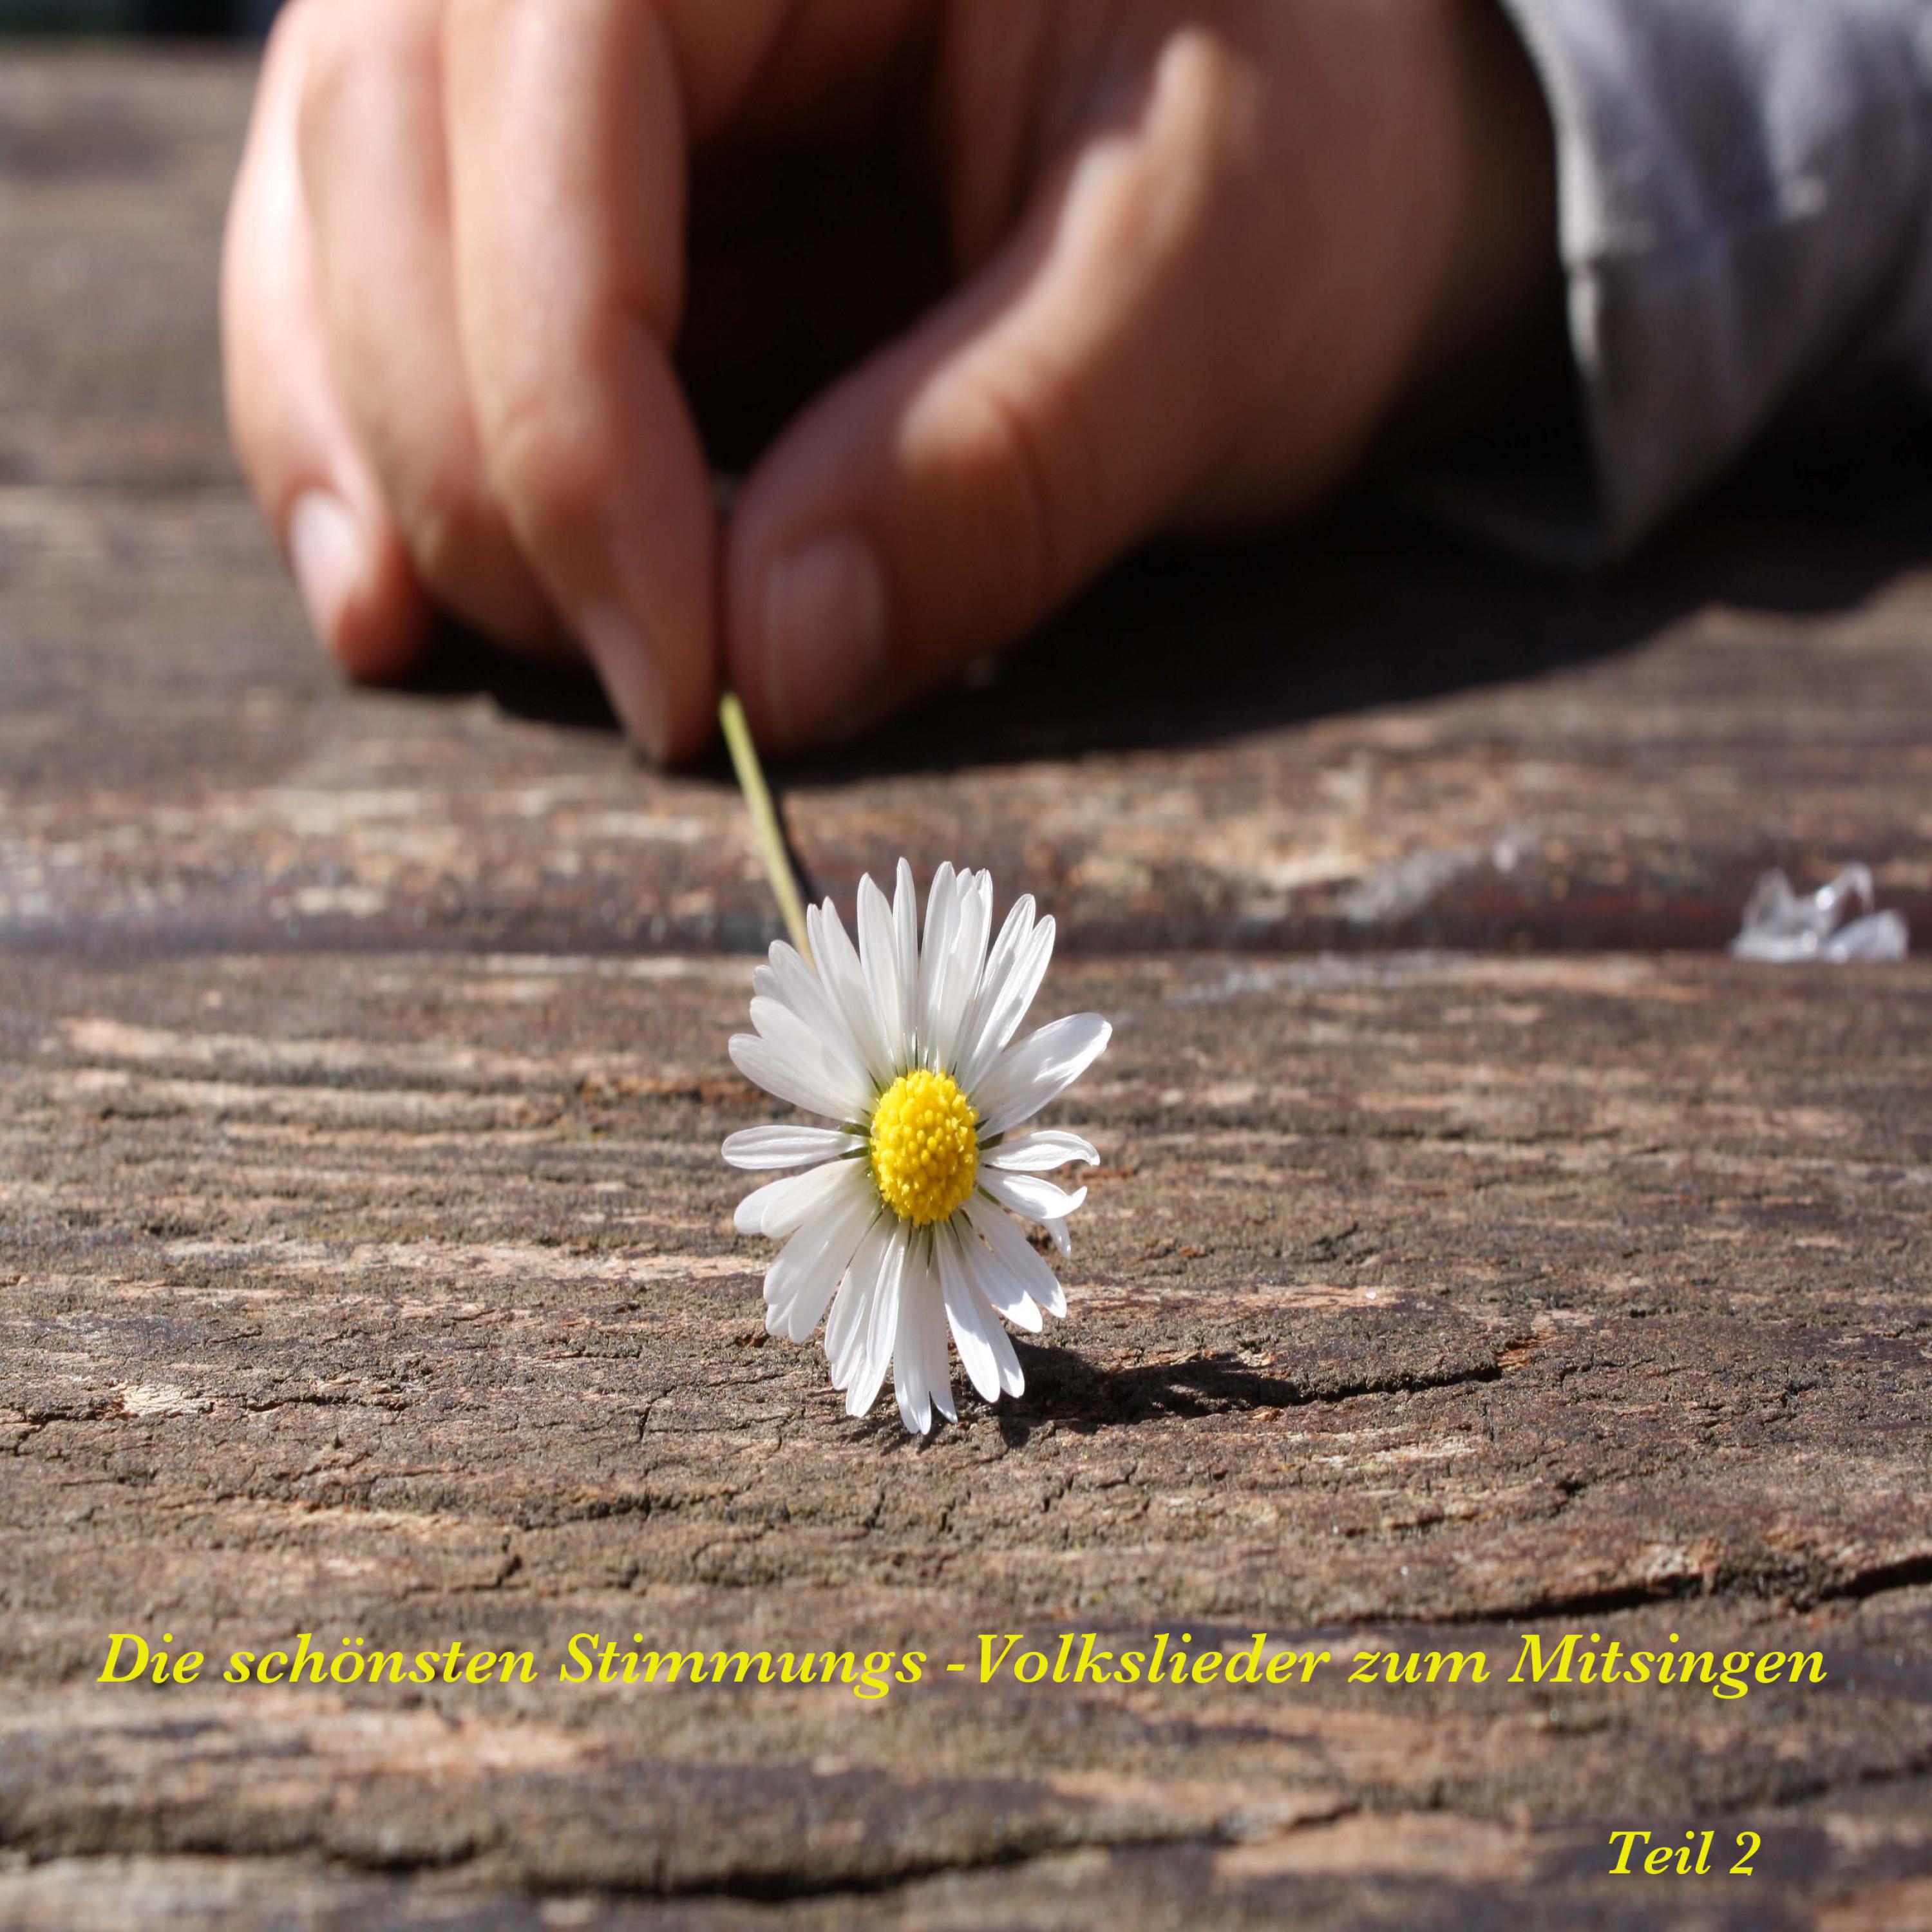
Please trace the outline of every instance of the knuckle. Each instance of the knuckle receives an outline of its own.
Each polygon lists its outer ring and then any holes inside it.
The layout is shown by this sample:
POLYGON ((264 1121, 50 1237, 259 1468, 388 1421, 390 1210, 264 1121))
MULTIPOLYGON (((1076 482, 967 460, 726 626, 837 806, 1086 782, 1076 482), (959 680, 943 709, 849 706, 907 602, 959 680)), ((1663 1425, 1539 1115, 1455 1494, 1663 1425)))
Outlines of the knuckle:
POLYGON ((522 388, 500 399, 483 426, 489 483, 514 525, 533 549, 548 550, 574 531, 588 530, 598 519, 604 478, 595 440, 584 434, 545 392, 522 388))
POLYGON ((477 556, 500 537, 496 518, 480 490, 469 481, 437 477, 398 491, 394 504, 398 525, 418 577, 431 591, 446 602, 460 592, 473 572, 477 556))
POLYGON ((514 645, 544 643, 552 634, 548 610, 541 590, 531 577, 511 524, 474 452, 452 450, 432 466, 387 467, 382 471, 386 497, 415 577, 436 603, 463 617, 500 641, 514 645))
POLYGON ((1006 561, 1002 573, 1024 605, 1023 621, 1052 604, 1072 585, 1078 565, 1077 506, 1080 500, 1082 433, 1070 389, 1063 380, 1039 370, 1018 368, 1003 374, 984 370, 967 377, 958 394, 971 464, 993 486, 983 491, 987 542, 1006 561))

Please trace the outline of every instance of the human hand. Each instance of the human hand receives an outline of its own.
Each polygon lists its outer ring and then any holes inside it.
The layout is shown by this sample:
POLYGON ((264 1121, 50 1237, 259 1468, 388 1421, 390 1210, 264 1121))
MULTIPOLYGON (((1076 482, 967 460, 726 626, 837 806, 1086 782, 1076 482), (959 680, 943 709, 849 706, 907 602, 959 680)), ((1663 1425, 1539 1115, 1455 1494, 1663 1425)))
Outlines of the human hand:
POLYGON ((737 688, 760 740, 775 750, 849 734, 1016 638, 1136 541, 1161 530, 1216 531, 1296 512, 1346 478, 1388 428, 1491 380, 1535 325, 1555 271, 1552 164, 1541 97, 1494 0, 292 0, 272 38, 230 218, 222 289, 226 385, 236 447, 326 644, 358 676, 399 675, 419 654, 438 605, 512 649, 590 658, 635 740, 657 758, 688 757, 708 741, 720 680, 737 688), (886 130, 885 164, 930 189, 945 285, 890 338, 831 376, 757 459, 722 519, 675 350, 728 364, 735 317, 808 334, 822 304, 864 298, 867 272, 807 232, 784 250, 742 251, 709 302, 693 187, 718 165, 784 178, 800 148, 886 130))

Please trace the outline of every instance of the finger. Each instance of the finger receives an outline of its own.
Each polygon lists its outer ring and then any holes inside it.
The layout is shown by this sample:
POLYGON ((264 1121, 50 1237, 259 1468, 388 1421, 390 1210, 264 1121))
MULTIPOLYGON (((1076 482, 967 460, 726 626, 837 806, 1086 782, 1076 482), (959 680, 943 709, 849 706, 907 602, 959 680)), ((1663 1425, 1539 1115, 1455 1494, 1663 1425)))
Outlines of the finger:
POLYGON ((452 0, 443 43, 458 314, 488 476, 524 553, 556 608, 589 652, 628 728, 658 758, 688 755, 710 736, 715 688, 715 522, 706 461, 668 355, 681 310, 686 124, 674 53, 654 8, 636 0, 452 0))
POLYGON ((430 614, 374 475, 358 449, 331 370, 297 158, 296 121, 310 34, 320 10, 310 0, 298 0, 281 15, 269 44, 226 228, 222 272, 221 308, 226 409, 238 458, 290 562, 314 630, 352 675, 377 679, 400 676, 418 659, 428 638, 430 614))
POLYGON ((548 654, 562 645, 562 634, 489 487, 458 350, 441 98, 441 0, 334 0, 312 31, 299 123, 300 154, 334 373, 358 445, 374 471, 422 584, 437 601, 500 642, 548 654))
POLYGON ((1240 231, 1252 213, 1228 188, 1219 78, 1165 75, 1132 124, 1093 140, 1044 179, 1016 230, 954 297, 808 408, 749 478, 734 508, 725 566, 728 672, 763 740, 789 746, 850 728, 943 682, 973 656, 1016 639, 1123 549, 1170 515, 1209 458, 1228 407, 1216 377, 1231 304, 1206 296, 1239 285, 1240 231))

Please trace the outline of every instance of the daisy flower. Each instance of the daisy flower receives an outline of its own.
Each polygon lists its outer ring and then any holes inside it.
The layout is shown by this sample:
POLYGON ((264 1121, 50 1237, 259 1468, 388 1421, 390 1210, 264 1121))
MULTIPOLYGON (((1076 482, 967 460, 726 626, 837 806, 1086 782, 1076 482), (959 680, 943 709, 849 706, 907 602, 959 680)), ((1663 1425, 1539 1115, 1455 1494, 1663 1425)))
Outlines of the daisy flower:
POLYGON ((751 1034, 734 1036, 729 1050, 737 1069, 770 1094, 837 1125, 772 1124, 732 1133, 722 1145, 724 1159, 744 1170, 804 1169, 757 1189, 737 1208, 737 1229, 785 1241, 764 1280, 768 1331, 802 1343, 825 1318, 824 1349, 850 1416, 870 1411, 890 1369, 900 1414, 908 1431, 927 1432, 934 1411, 955 1420, 946 1329, 973 1386, 987 1402, 1022 1392, 1024 1377, 1002 1320, 1033 1333, 1066 1311, 1060 1284, 1007 1212, 1037 1222, 1067 1253, 1066 1222, 1086 1198, 1043 1178, 1066 1162, 1097 1161, 1092 1144, 1065 1131, 1015 1132, 1064 1090, 1105 1049, 1112 1028, 1094 1013, 1065 1017, 1011 1043, 1047 969, 1055 926, 1023 896, 992 942, 992 878, 942 864, 932 881, 921 944, 912 871, 902 858, 892 902, 868 876, 859 887, 856 948, 829 900, 806 914, 813 964, 782 941, 754 974, 751 1034))

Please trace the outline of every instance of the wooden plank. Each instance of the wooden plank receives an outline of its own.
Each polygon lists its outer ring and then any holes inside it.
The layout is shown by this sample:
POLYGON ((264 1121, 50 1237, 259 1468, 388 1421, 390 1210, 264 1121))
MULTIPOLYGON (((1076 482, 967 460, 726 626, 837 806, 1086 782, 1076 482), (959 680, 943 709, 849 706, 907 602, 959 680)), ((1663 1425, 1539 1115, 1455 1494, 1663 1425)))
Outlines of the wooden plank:
MULTIPOLYGON (((1821 975, 1624 959, 1252 965, 1196 959, 1058 970, 1051 998, 1116 1014, 1120 1038, 1070 1114, 1105 1159, 1068 1281, 1070 1322, 1023 1350, 1028 1394, 916 1445, 890 1415, 844 1421, 817 1353, 763 1340, 754 1244, 732 1235, 719 1137, 764 1112, 721 1053, 746 992, 742 962, 230 958, 116 968, 14 962, 0 1053, 0 1415, 5 1463, 0 1838, 34 1862, 0 1898, 66 1900, 98 1856, 296 1858, 305 1892, 406 1922, 429 1871, 446 1890, 792 1900, 802 1922, 878 1923, 1024 1903, 1074 1924, 1094 1901, 1149 1924, 1180 1882, 1196 1924, 1333 1913, 1351 1923, 1480 1922, 1505 1897, 1534 1924, 1618 1902, 1598 1854, 1622 1822, 1726 1821, 1764 1833, 1780 1900, 1863 1900, 1932 1870, 1932 1129, 1924 1114, 1932 981, 1922 968, 1821 975), (702 1648, 920 1649, 970 1659, 980 1631, 1190 1630, 1196 1642, 1484 1650, 1495 1682, 1393 1693, 989 1690, 940 1677, 868 1710, 844 1692, 598 1689, 117 1692, 94 1687, 107 1630, 169 1630, 214 1654, 361 1635, 377 1646, 530 1648, 554 1669, 580 1630, 702 1648), (1822 1649, 1828 1686, 1744 1698, 1507 1684, 1522 1632, 1598 1631, 1630 1647, 1822 1649)), ((156 1880, 163 1897, 205 1882, 193 1862, 156 1880)))
MULTIPOLYGON (((968 856, 1053 906, 1070 947, 1685 946, 1714 950, 1733 931, 1756 872, 1781 863, 1808 886, 1853 858, 1872 864, 1882 899, 1932 931, 1931 578, 1910 575, 1868 609, 1806 621, 1712 610, 1624 654, 1520 680, 1195 741, 1124 749, 1085 742, 1068 664, 1095 659, 1099 632, 1035 650, 993 694, 939 704, 850 764, 790 774, 789 821, 815 883, 848 904, 860 872, 968 856), (1057 748, 1016 748, 1052 714, 1057 748)), ((641 769, 577 688, 447 663, 434 688, 408 694, 342 690, 316 658, 249 507, 227 494, 133 502, 111 493, 0 493, 0 631, 15 641, 0 670, 0 943, 16 946, 538 947, 613 950, 743 948, 771 934, 770 906, 724 769, 664 777, 641 769)), ((1458 616, 1509 613, 1468 566, 1458 616)), ((1322 608, 1342 610, 1363 582, 1338 566, 1322 608)), ((1168 674, 1144 664, 1147 702, 1168 674)), ((1194 621, 1170 608, 1171 637, 1194 621)))
POLYGON ((210 295, 220 209, 250 79, 233 62, 10 55, 0 79, 0 1923, 324 1925, 1917 1925, 1932 1914, 1932 1136, 1928 968, 1805 974, 1601 949, 1718 947, 1760 866, 1872 862, 1884 897, 1932 929, 1924 486, 1905 470, 1732 494, 1610 584, 1538 580, 1371 506, 1246 552, 1138 564, 1024 654, 875 742, 786 773, 793 829, 818 882, 847 902, 861 870, 967 858, 1046 900, 1066 942, 1047 999, 1113 1016, 1117 1043, 1063 1113, 1103 1150, 1058 1330, 1022 1347, 1028 1394, 913 1444, 890 1414, 846 1422, 815 1352, 769 1342, 717 1141, 765 1111, 724 1059, 770 908, 722 771, 658 777, 628 757, 592 694, 449 649, 415 691, 348 692, 318 658, 223 449, 210 295), (920 1649, 968 1660, 985 1630, 1242 1647, 1260 1628, 1292 1646, 1480 1651, 1490 1680, 1366 1693, 1333 1672, 1286 1693, 977 1684, 940 1670, 876 1703, 838 1689, 564 1686, 553 1673, 579 1630, 704 1648, 920 1649), (530 1648, 548 1667, 529 1687, 104 1689, 92 1682, 114 1628, 226 1652, 317 1641, 530 1648), (1745 1696, 1506 1682, 1525 1632, 1823 1654, 1828 1682, 1745 1696), (1760 1832, 1760 1877, 1650 1891, 1604 1875, 1611 1828, 1760 1832))
POLYGON ((200 487, 235 479, 221 422, 214 296, 221 214, 239 150, 253 65, 242 56, 39 52, 14 44, 0 62, 0 483, 200 487))

